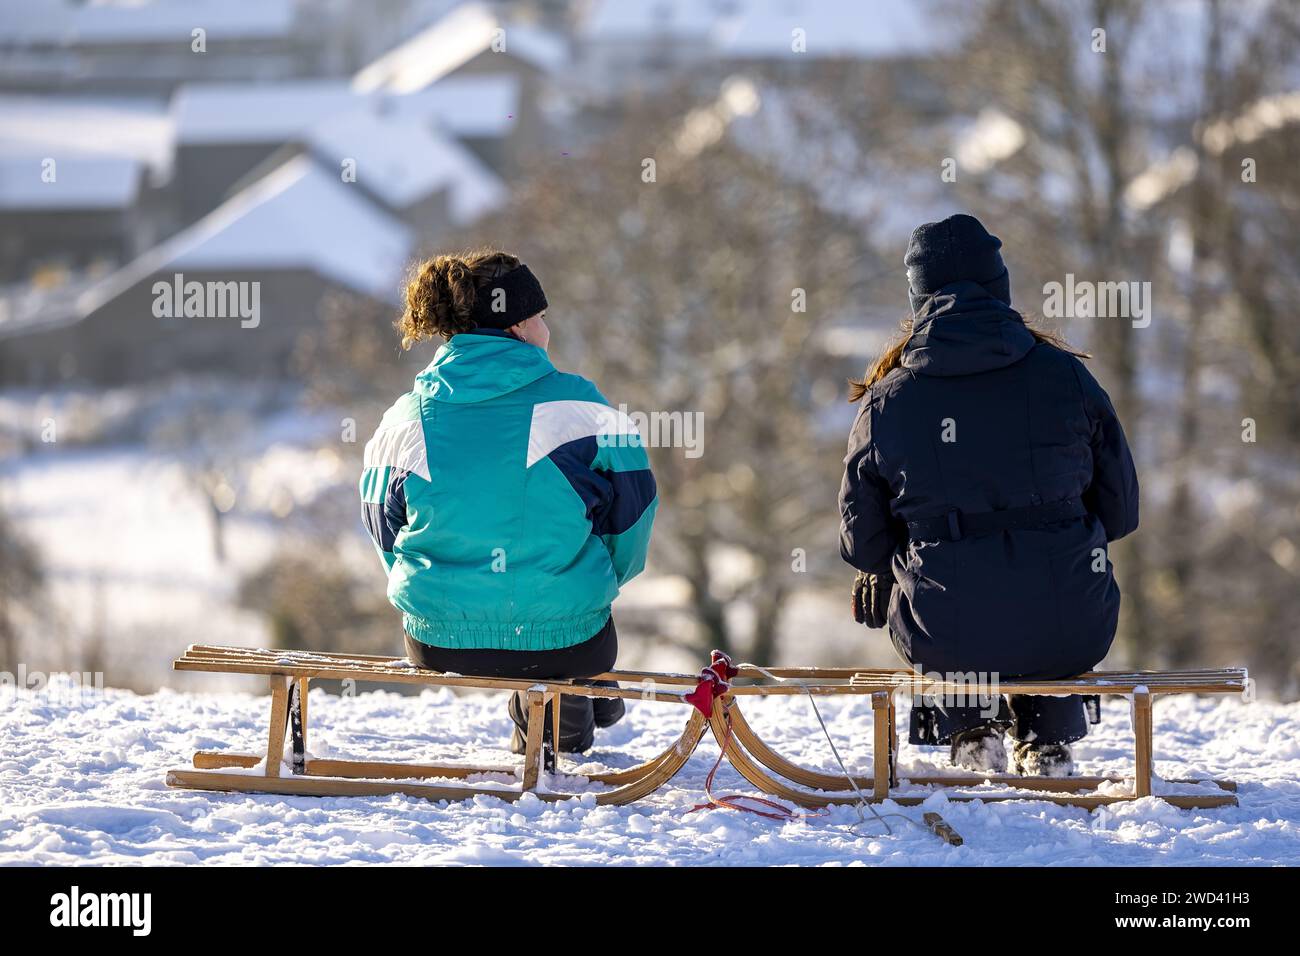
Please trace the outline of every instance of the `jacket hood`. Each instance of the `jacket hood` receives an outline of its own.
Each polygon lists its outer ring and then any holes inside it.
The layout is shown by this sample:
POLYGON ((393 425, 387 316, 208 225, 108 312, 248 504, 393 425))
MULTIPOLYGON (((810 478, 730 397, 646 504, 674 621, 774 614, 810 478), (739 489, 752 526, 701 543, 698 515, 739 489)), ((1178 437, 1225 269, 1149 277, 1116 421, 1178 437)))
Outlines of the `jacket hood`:
POLYGON ((416 388, 438 402, 465 404, 486 401, 514 391, 555 371, 545 350, 503 334, 464 333, 454 336, 438 350, 432 363, 416 377, 416 388))
POLYGON ((901 365, 920 374, 943 377, 974 374, 1008 366, 1021 360, 1036 343, 1019 314, 976 282, 960 281, 942 287, 916 318, 913 332, 901 358, 901 365))

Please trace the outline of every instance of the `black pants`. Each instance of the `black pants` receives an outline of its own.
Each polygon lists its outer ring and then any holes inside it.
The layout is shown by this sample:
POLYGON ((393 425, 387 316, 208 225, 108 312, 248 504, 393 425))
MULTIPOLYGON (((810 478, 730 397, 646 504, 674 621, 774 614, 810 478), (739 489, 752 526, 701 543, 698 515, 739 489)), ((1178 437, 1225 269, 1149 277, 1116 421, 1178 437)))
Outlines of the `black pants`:
MULTIPOLYGON (((571 647, 540 651, 524 651, 489 649, 450 649, 424 644, 405 635, 406 656, 416 665, 428 669, 474 676, 516 679, 569 679, 590 677, 613 670, 618 650, 616 629, 611 616, 601 630, 587 640, 571 647)), ((559 749, 568 752, 584 752, 593 744, 595 726, 610 726, 623 715, 623 700, 564 695, 561 700, 559 749)), ((508 710, 510 717, 523 735, 527 734, 527 713, 522 694, 516 692, 511 699, 508 710)), ((615 682, 596 682, 603 686, 616 686, 615 682)))
POLYGON ((1009 731, 1014 740, 1048 744, 1067 744, 1086 737, 1089 722, 1097 723, 1096 698, 1073 695, 1062 697, 1030 695, 1011 695, 997 698, 996 704, 986 708, 976 705, 953 706, 939 702, 915 701, 911 713, 909 740, 914 745, 948 745, 955 734, 982 726, 995 726, 1009 731))

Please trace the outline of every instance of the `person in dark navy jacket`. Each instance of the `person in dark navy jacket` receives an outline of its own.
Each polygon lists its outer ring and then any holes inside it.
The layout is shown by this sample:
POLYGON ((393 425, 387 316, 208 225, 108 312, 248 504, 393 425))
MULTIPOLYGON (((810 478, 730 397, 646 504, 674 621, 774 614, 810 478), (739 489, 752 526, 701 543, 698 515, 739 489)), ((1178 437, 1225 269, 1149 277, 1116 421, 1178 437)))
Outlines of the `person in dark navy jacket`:
MULTIPOLYGON (((1106 548, 1138 525, 1138 481, 1124 432, 1106 393, 1071 349, 1053 335, 1029 328, 1010 304, 1009 278, 999 250, 1002 243, 971 216, 957 215, 915 229, 906 256, 913 316, 907 336, 888 350, 850 394, 861 405, 850 435, 840 498, 842 558, 858 570, 852 600, 856 619, 872 627, 888 627, 893 646, 906 662, 921 673, 960 674, 984 672, 999 679, 1068 677, 1093 668, 1106 656, 1116 632, 1120 596, 1106 548)), ((1086 735, 1087 721, 1082 697, 1012 697, 993 706, 936 704, 913 707, 911 742, 950 745, 954 764, 1001 773, 1007 764, 1002 735, 1011 730, 1018 772, 1057 775, 1073 772, 1069 744, 1086 735)))

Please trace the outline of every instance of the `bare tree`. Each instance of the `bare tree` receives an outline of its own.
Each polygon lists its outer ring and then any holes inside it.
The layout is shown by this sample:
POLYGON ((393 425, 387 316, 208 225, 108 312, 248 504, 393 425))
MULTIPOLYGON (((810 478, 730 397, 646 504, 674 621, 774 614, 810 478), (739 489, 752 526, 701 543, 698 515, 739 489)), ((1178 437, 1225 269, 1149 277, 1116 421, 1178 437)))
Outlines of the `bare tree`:
POLYGON ((18 637, 21 616, 41 613, 44 571, 33 547, 16 529, 4 514, 0 511, 0 671, 15 671, 19 657, 18 637))

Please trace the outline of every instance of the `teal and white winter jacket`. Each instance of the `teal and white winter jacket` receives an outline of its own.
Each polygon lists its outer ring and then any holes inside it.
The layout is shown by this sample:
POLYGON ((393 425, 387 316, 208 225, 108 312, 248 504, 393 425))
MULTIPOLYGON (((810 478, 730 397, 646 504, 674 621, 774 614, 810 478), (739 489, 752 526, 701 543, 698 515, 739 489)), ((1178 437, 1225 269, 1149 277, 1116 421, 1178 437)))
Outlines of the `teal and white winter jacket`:
POLYGON ((454 336, 386 414, 366 448, 360 489, 365 522, 388 572, 388 598, 402 612, 406 631, 416 640, 439 647, 544 650, 570 646, 589 639, 603 627, 620 587, 643 569, 657 503, 655 483, 637 430, 626 414, 612 408, 591 381, 556 370, 543 350, 502 333, 478 332, 454 336))

